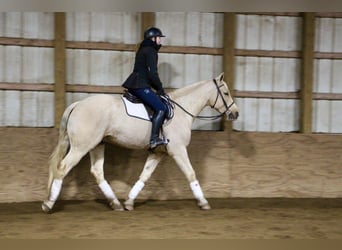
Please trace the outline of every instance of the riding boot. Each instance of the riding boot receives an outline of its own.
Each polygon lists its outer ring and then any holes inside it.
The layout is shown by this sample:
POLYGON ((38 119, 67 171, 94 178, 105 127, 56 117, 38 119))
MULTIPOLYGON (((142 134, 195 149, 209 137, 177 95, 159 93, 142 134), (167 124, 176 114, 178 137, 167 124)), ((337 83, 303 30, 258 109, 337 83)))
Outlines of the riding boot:
POLYGON ((154 149, 155 148, 158 146, 167 144, 168 142, 160 138, 159 137, 159 133, 163 123, 165 115, 165 112, 163 111, 158 111, 153 115, 152 122, 152 126, 150 144, 150 149, 154 149))

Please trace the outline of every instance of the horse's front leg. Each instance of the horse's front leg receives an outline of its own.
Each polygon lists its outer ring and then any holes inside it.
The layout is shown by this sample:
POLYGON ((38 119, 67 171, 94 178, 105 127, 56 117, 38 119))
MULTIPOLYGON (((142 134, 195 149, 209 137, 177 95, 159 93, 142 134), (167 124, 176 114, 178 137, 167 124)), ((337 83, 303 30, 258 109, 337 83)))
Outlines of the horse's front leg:
POLYGON ((168 151, 184 174, 189 182, 191 190, 192 190, 194 196, 198 201, 198 206, 203 210, 207 210, 211 209, 211 208, 208 202, 205 198, 200 185, 196 177, 195 171, 194 170, 189 159, 186 147, 184 146, 178 146, 171 147, 171 145, 169 145, 169 147, 168 151))
POLYGON ((135 184, 130 191, 128 195, 128 199, 124 202, 125 209, 129 211, 134 210, 134 202, 136 198, 143 188, 148 179, 149 179, 159 163, 162 159, 164 155, 164 153, 152 153, 150 154, 149 154, 146 161, 142 172, 140 175, 139 179, 135 184))
POLYGON ((110 206, 113 210, 122 211, 124 210, 120 202, 117 198, 111 187, 104 177, 103 165, 104 163, 104 144, 101 143, 92 150, 88 153, 90 153, 91 165, 91 172, 95 178, 98 185, 100 189, 108 200, 110 206))

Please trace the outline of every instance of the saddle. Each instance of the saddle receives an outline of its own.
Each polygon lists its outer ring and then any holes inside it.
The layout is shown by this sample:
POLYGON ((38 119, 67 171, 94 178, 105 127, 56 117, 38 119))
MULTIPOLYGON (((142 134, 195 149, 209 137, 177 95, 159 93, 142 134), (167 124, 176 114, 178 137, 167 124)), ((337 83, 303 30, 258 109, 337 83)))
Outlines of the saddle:
MULTIPOLYGON (((124 102, 127 115, 137 118, 138 118, 146 120, 151 121, 153 114, 153 110, 146 105, 142 103, 142 101, 137 97, 125 90, 123 95, 122 98, 123 102, 124 102)), ((166 116, 165 121, 171 120, 173 118, 174 112, 174 106, 171 100, 168 96, 160 96, 161 99, 167 108, 167 112, 166 116)))
POLYGON ((123 95, 123 97, 124 97, 129 101, 133 103, 142 103, 140 99, 132 94, 126 90, 125 91, 123 95))

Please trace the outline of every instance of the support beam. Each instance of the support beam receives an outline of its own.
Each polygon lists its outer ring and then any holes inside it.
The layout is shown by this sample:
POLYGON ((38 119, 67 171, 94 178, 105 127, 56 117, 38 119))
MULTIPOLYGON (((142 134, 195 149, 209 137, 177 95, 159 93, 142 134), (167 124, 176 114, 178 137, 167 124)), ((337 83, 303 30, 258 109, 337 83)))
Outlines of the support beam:
POLYGON ((59 128, 59 124, 63 113, 65 109, 66 97, 66 53, 65 48, 66 26, 66 20, 65 13, 60 12, 56 12, 54 16, 55 18, 55 29, 54 52, 54 60, 55 64, 54 75, 55 79, 54 90, 54 94, 55 98, 54 99, 55 103, 54 110, 55 113, 54 118, 54 123, 56 128, 59 128))
POLYGON ((144 30, 151 26, 154 26, 155 24, 155 13, 153 12, 142 12, 141 15, 141 37, 143 40, 144 30))
MULTIPOLYGON (((236 17, 235 13, 224 13, 224 17, 223 46, 223 71, 225 75, 225 80, 229 86, 232 95, 234 96, 234 91, 235 69, 235 51, 236 29, 236 17)), ((221 126, 223 130, 232 131, 232 123, 222 119, 221 126)))
POLYGON ((301 103, 300 112, 300 132, 306 134, 312 133, 312 113, 313 87, 314 65, 314 52, 315 30, 315 13, 305 12, 307 13, 303 13, 303 21, 302 44, 302 55, 301 86, 300 97, 301 103))

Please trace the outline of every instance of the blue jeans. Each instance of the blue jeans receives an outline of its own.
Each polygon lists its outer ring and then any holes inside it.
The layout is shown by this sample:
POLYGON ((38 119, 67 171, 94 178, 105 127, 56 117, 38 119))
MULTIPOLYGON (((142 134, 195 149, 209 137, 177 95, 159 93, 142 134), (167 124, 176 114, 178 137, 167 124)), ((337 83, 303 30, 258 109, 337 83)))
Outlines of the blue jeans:
POLYGON ((164 111, 166 114, 167 110, 167 109, 165 105, 161 100, 159 96, 149 88, 140 88, 138 89, 129 89, 128 91, 132 94, 139 98, 143 103, 147 105, 156 113, 159 111, 164 111))

